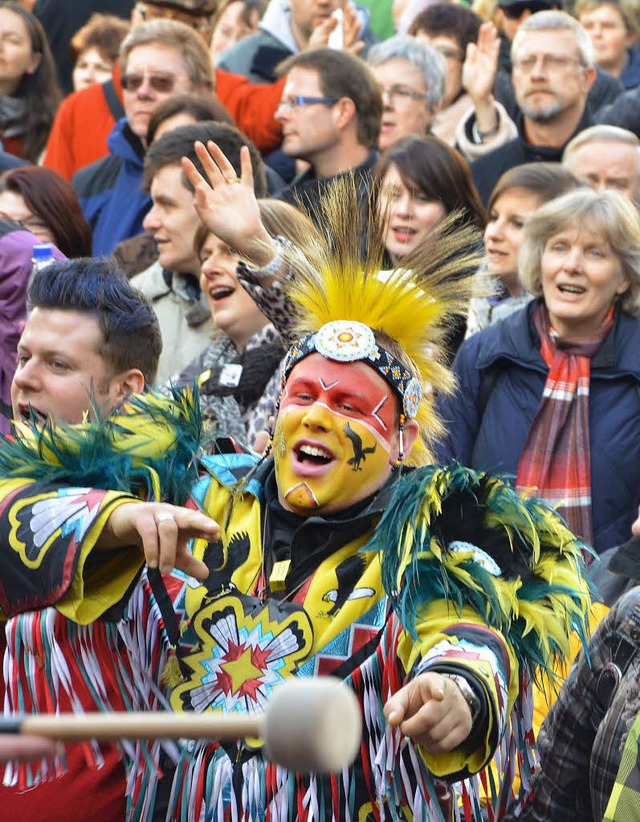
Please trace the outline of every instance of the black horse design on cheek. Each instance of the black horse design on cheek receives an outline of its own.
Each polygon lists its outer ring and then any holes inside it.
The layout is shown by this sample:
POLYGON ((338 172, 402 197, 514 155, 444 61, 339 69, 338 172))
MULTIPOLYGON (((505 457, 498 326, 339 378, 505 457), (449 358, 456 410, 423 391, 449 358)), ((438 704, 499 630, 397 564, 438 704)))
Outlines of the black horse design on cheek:
POLYGON ((362 448, 362 439, 358 433, 352 429, 348 421, 343 428, 344 433, 351 441, 354 451, 354 457, 348 460, 348 464, 352 466, 354 471, 362 471, 361 463, 365 461, 367 454, 372 454, 376 451, 377 443, 370 447, 362 448))

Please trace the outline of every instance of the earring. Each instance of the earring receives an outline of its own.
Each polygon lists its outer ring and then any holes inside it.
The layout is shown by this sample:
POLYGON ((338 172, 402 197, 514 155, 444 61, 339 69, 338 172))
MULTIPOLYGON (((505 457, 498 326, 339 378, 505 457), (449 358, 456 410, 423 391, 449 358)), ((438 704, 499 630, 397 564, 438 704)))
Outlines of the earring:
POLYGON ((396 466, 399 467, 402 465, 404 457, 404 437, 403 439, 404 426, 406 419, 404 414, 400 414, 399 421, 399 447, 398 456, 396 462, 396 466))

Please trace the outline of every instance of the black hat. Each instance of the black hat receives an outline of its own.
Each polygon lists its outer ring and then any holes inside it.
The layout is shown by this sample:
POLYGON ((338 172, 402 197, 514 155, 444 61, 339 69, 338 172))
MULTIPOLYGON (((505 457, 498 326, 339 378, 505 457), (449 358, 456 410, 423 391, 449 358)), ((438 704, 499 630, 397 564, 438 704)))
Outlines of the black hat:
POLYGON ((528 10, 534 13, 539 11, 557 9, 562 9, 563 5, 562 0, 498 0, 498 7, 504 9, 518 9, 522 11, 528 10))

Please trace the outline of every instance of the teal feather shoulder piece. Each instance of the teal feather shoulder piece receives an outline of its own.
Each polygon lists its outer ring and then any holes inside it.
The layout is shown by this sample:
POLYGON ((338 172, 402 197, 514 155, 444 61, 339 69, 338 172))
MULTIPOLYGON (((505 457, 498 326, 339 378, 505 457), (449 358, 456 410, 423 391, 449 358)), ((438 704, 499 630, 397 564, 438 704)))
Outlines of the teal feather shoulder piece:
POLYGON ((404 627, 417 639, 417 619, 431 601, 445 599, 459 612, 468 605, 490 626, 504 634, 513 645, 519 658, 528 660, 533 674, 549 667, 569 654, 569 637, 573 629, 586 641, 590 590, 583 574, 583 553, 587 547, 569 531, 554 509, 542 499, 523 499, 505 479, 454 465, 445 468, 430 465, 405 474, 397 483, 391 501, 367 548, 380 551, 384 586, 404 627))
POLYGON ((170 397, 153 390, 129 398, 109 413, 101 416, 98 408, 93 410, 93 418, 76 425, 55 422, 50 418, 43 424, 35 420, 15 422, 15 437, 1 439, 0 444, 0 476, 13 477, 123 491, 152 500, 165 500, 178 504, 185 502, 192 484, 197 478, 197 462, 203 435, 197 390, 173 388, 170 397))

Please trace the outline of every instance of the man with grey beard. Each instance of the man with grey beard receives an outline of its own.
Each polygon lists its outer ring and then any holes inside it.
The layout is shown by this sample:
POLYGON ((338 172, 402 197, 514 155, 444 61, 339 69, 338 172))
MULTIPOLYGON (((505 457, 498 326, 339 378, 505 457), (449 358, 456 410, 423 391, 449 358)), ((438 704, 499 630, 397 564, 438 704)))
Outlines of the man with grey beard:
POLYGON ((518 137, 471 163, 473 177, 482 199, 486 203, 499 177, 513 166, 535 161, 560 161, 565 146, 573 136, 593 124, 586 106, 587 95, 595 80, 596 72, 593 63, 593 50, 589 36, 579 23, 566 13, 554 10, 535 13, 522 23, 514 38, 512 47, 513 81, 516 98, 521 112, 517 120, 518 137))

